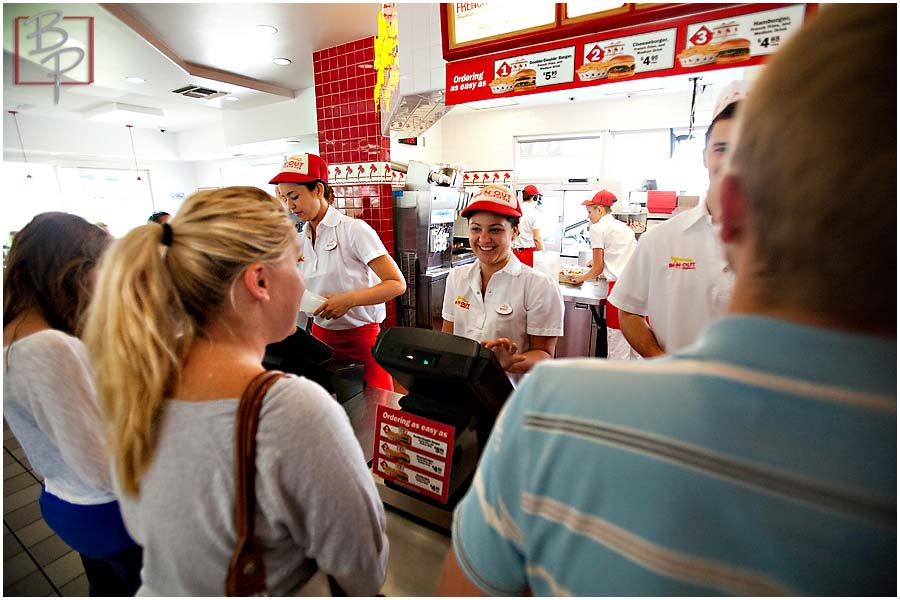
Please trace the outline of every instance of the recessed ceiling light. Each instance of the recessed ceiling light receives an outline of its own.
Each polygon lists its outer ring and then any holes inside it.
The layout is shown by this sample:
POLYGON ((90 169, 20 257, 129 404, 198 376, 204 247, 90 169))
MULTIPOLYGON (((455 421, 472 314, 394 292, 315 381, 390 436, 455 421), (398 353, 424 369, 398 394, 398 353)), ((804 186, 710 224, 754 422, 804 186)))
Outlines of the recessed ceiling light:
POLYGON ((290 59, 284 58, 275 58, 271 60, 275 64, 281 66, 285 66, 290 65, 292 61, 290 59))
POLYGON ((357 65, 357 67, 363 69, 374 69, 374 65, 370 63, 361 63, 357 65))
POLYGON ((138 84, 145 83, 145 79, 135 76, 130 76, 125 78, 125 81, 132 83, 136 83, 138 84))
POLYGON ((240 101, 240 98, 236 96, 232 96, 230 95, 225 97, 225 100, 231 101, 233 102, 240 101))
POLYGON ((255 29, 257 33, 264 34, 272 35, 276 34, 279 30, 275 27, 270 25, 257 25, 255 29))

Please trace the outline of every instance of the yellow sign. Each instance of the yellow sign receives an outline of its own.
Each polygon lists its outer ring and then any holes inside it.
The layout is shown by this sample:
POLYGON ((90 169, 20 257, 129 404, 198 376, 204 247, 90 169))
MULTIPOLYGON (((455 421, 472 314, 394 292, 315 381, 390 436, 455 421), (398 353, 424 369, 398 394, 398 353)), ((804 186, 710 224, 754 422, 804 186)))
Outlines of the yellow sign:
POLYGON ((396 91, 399 84, 398 30, 397 25, 396 9, 394 3, 384 3, 379 13, 378 20, 378 32, 375 39, 374 58, 374 64, 376 71, 376 81, 374 89, 374 98, 376 112, 379 108, 386 112, 390 110, 392 96, 396 91))

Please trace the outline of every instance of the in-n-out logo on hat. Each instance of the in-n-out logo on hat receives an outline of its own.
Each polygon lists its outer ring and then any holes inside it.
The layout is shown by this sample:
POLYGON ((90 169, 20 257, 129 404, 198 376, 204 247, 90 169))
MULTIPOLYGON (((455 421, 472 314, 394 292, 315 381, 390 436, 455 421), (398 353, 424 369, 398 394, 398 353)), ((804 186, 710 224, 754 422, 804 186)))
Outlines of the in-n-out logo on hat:
POLYGON ((284 163, 279 173, 269 182, 270 184, 287 183, 305 183, 320 180, 326 182, 328 181, 328 172, 327 165, 323 159, 316 155, 307 153, 307 154, 289 157, 284 163))
POLYGON ((508 187, 500 185, 488 185, 481 189, 479 193, 473 197, 467 207, 461 212, 461 216, 466 217, 470 216, 472 213, 480 211, 492 212, 506 216, 521 217, 522 215, 521 207, 517 198, 508 187))

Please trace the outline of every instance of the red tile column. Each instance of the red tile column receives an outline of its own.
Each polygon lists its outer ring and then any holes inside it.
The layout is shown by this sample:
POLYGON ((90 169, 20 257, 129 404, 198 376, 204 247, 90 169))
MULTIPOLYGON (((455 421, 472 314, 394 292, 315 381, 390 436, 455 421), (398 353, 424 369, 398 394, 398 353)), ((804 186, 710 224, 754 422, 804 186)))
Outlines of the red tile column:
MULTIPOLYGON (((374 68, 374 36, 318 51, 313 53, 319 153, 328 164, 386 162, 390 160, 390 138, 381 134, 381 113, 375 109, 374 90, 376 75, 374 68)), ((394 252, 392 189, 390 184, 335 185, 335 207, 350 216, 363 219, 375 229, 393 258, 394 252)), ((384 327, 396 326, 396 309, 394 300, 387 303, 387 316, 384 327)))

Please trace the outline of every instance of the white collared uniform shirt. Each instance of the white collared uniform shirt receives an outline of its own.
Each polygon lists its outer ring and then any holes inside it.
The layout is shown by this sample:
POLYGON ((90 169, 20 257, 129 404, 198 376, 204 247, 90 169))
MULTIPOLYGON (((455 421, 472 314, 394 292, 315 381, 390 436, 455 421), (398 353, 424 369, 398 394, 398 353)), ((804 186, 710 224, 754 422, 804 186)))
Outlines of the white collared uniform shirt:
MULTIPOLYGON (((311 239, 310 224, 306 223, 301 233, 303 259, 299 266, 306 287, 317 294, 324 296, 370 288, 381 281, 368 265, 370 261, 388 253, 384 245, 372 227, 363 220, 349 217, 330 206, 316 229, 316 240, 314 246, 311 239)), ((343 316, 337 319, 325 319, 315 316, 315 323, 323 328, 338 330, 353 328, 373 323, 381 323, 386 317, 385 303, 353 307, 343 316)))
POLYGON ((533 231, 537 229, 540 231, 542 227, 534 203, 521 203, 523 213, 519 223, 519 234, 513 241, 513 248, 518 249, 524 249, 536 247, 533 231))
POLYGON ((644 233, 612 292, 608 301, 621 309, 631 313, 648 316, 651 328, 664 351, 670 353, 692 344, 706 325, 724 313, 733 290, 734 278, 725 258, 723 246, 713 226, 706 205, 702 203, 695 208, 680 214, 644 233))
POLYGON ((607 214, 589 228, 592 249, 603 249, 604 266, 602 276, 608 281, 617 281, 636 246, 635 232, 623 222, 618 220, 611 214, 607 214))
POLYGON ((551 280, 548 276, 522 264, 515 256, 511 256, 509 262, 490 278, 485 295, 481 295, 481 274, 479 261, 452 269, 447 279, 442 314, 444 320, 453 322, 453 333, 480 342, 505 337, 516 343, 520 353, 529 350, 528 335, 545 336, 559 336, 563 334, 564 306, 558 283, 551 280))

